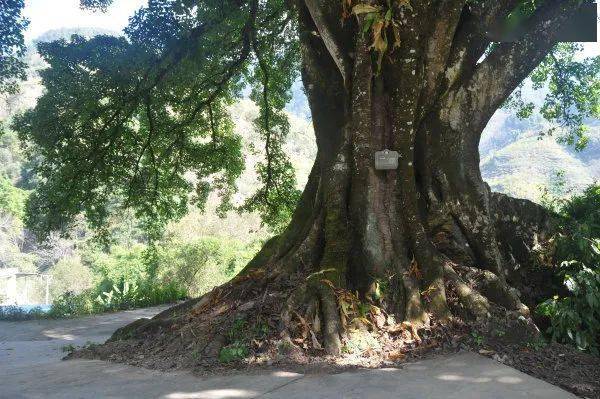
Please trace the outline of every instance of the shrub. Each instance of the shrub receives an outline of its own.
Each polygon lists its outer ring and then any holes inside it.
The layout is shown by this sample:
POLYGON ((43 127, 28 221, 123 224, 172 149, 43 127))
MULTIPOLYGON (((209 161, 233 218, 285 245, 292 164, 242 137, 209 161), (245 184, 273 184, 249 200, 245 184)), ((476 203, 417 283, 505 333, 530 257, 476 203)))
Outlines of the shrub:
POLYGON ((90 289, 79 294, 75 294, 70 291, 64 293, 54 300, 50 309, 47 315, 51 318, 64 318, 80 316, 102 312, 101 306, 94 302, 90 289))
POLYGON ((28 194, 26 191, 13 186, 10 180, 0 174, 0 211, 11 215, 19 219, 23 219, 25 204, 28 194))
MULTIPOLYGON (((582 351, 589 351, 594 354, 600 354, 600 268, 591 269, 576 261, 564 262, 564 266, 569 270, 573 270, 576 264, 575 272, 569 271, 564 274, 564 284, 570 292, 571 296, 561 297, 557 296, 544 302, 538 306, 538 312, 550 318, 551 324, 549 330, 554 340, 572 344, 582 351)), ((600 255, 600 241, 596 241, 594 245, 600 255)))
POLYGON ((163 285, 158 283, 146 282, 141 284, 122 281, 113 285, 107 291, 98 286, 78 294, 67 292, 55 299, 47 316, 54 318, 60 318, 73 317, 91 314, 146 307, 175 302, 187 298, 187 292, 175 283, 163 285))
POLYGON ((248 342, 250 338, 248 331, 248 323, 242 319, 236 319, 227 334, 228 345, 221 348, 219 354, 219 361, 225 363, 243 359, 249 354, 249 349, 248 342))
POLYGON ((550 319, 549 332, 554 340, 574 345, 580 349, 596 354, 600 353, 600 185, 592 185, 581 195, 575 196, 568 200, 561 201, 553 208, 558 214, 562 232, 557 239, 556 259, 560 265, 557 269, 557 274, 565 286, 566 295, 557 295, 539 305, 536 311, 550 319))
POLYGON ((108 291, 101 292, 96 298, 96 302, 101 306, 104 311, 117 310, 134 309, 132 308, 151 306, 167 303, 173 303, 179 300, 187 298, 187 292, 175 283, 168 283, 164 285, 155 283, 146 282, 140 285, 124 281, 116 284, 108 291))
POLYGON ((245 244, 237 241, 213 237, 207 237, 187 242, 182 242, 171 240, 165 242, 160 245, 158 251, 158 279, 165 283, 176 282, 182 285, 193 296, 199 296, 209 291, 214 287, 226 282, 234 276, 243 268, 259 249, 259 243, 245 244))
POLYGON ((52 278, 50 288, 52 298, 57 298, 66 292, 70 291, 75 294, 80 293, 87 289, 92 288, 94 277, 91 271, 81 260, 79 256, 69 256, 60 259, 55 265, 51 267, 50 272, 52 278))
POLYGON ((144 257, 144 253, 146 246, 141 244, 137 244, 132 246, 121 246, 117 245, 110 248, 108 252, 100 251, 95 247, 89 247, 82 255, 82 260, 97 277, 97 282, 100 291, 109 291, 116 284, 120 282, 125 281, 132 283, 139 283, 146 280, 147 276, 147 268, 144 257))
POLYGON ((46 313, 39 307, 35 307, 29 310, 18 306, 14 306, 0 306, 0 320, 11 321, 19 321, 35 319, 46 317, 46 313))

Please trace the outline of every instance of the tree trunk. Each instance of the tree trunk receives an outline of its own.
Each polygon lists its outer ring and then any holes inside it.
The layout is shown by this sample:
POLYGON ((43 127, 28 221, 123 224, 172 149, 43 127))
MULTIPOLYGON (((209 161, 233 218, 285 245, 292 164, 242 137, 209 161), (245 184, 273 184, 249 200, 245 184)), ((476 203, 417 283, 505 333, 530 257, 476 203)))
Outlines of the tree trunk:
MULTIPOLYGON (((466 6, 464 1, 439 1, 431 7, 412 1, 412 9, 394 2, 394 13, 401 21, 399 28, 401 44, 383 54, 380 68, 371 48, 371 33, 362 34, 364 17, 354 15, 340 24, 342 12, 340 1, 298 1, 302 58, 302 76, 312 115, 318 152, 303 195, 288 228, 279 236, 270 240, 231 285, 242 284, 252 276, 262 276, 258 287, 266 292, 287 287, 287 302, 281 309, 281 327, 285 336, 294 314, 314 319, 327 352, 340 353, 343 327, 336 291, 357 292, 359 300, 375 300, 398 320, 420 326, 452 318, 486 318, 494 306, 526 316, 530 313, 511 284, 519 282, 519 265, 527 261, 529 250, 515 255, 511 228, 520 216, 512 215, 508 221, 498 205, 509 201, 493 196, 480 175, 478 146, 480 134, 495 110, 553 46, 553 30, 565 13, 558 1, 548 0, 532 20, 530 30, 520 42, 500 45, 481 61, 488 42, 482 37, 490 22, 507 14, 515 2, 482 1, 480 5, 466 6), (385 149, 398 151, 400 158, 397 170, 375 170, 374 152, 385 149)), ((530 225, 539 227, 548 221, 542 215, 530 225)), ((521 240, 523 248, 532 245, 529 235, 521 240)), ((390 43, 393 31, 387 32, 390 43)))
POLYGON ((322 303, 323 319, 326 323, 325 346, 333 354, 340 350, 338 312, 328 304, 333 301, 331 290, 321 288, 328 283, 357 293, 364 298, 376 284, 389 287, 385 297, 386 307, 404 320, 421 325, 429 322, 431 316, 443 321, 459 311, 461 316, 486 317, 492 303, 528 316, 529 311, 506 281, 515 263, 502 256, 490 203, 492 194, 480 175, 478 145, 481 132, 497 107, 545 54, 544 46, 539 43, 528 50, 529 63, 521 63, 515 54, 492 54, 479 66, 468 64, 460 40, 470 15, 452 5, 461 2, 444 1, 437 15, 450 15, 423 28, 417 11, 400 10, 405 19, 400 33, 401 45, 384 55, 380 72, 369 48, 370 35, 357 33, 350 23, 340 26, 334 18, 341 12, 335 5, 327 7, 308 0, 300 8, 303 66, 302 75, 313 118, 318 154, 299 206, 288 229, 265 247, 246 269, 265 267, 269 273, 284 278, 292 273, 308 276, 307 285, 322 303), (374 153, 384 149, 397 150, 400 155, 398 170, 375 170, 374 153), (513 76, 499 83, 493 69, 503 63, 513 76), (449 289, 459 304, 448 304, 449 289))

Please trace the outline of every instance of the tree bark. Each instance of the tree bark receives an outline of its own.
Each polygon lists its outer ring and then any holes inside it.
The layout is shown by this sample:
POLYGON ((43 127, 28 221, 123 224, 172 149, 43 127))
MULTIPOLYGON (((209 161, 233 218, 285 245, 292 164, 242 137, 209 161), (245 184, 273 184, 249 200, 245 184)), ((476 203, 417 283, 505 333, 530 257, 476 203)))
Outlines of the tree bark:
POLYGON ((458 297, 462 308, 473 317, 486 317, 493 305, 528 315, 528 309, 506 279, 515 260, 500 251, 504 237, 499 236, 492 211, 491 194, 480 173, 478 147, 480 134, 495 110, 543 58, 553 44, 554 31, 570 10, 558 1, 548 1, 529 21, 529 32, 517 43, 500 45, 479 63, 488 43, 483 35, 494 19, 506 16, 516 2, 468 7, 464 1, 438 1, 437 7, 413 4, 412 9, 398 5, 393 14, 403 16, 400 28, 401 45, 385 54, 379 73, 370 50, 370 36, 362 33, 363 16, 357 16, 339 25, 340 3, 308 1, 299 3, 303 63, 302 76, 312 114, 318 149, 318 155, 302 199, 288 229, 266 247, 248 267, 265 267, 272 273, 283 278, 290 273, 302 273, 321 305, 327 332, 324 337, 326 348, 334 354, 340 350, 338 313, 333 310, 324 282, 367 296, 374 285, 383 283, 389 288, 385 298, 385 306, 403 320, 422 325, 434 318, 444 320, 456 313, 447 302, 447 291, 458 297), (374 168, 374 152, 388 148, 400 152, 398 170, 380 171, 374 168), (466 275, 480 283, 475 288, 466 275), (440 9, 446 17, 435 18, 440 9))

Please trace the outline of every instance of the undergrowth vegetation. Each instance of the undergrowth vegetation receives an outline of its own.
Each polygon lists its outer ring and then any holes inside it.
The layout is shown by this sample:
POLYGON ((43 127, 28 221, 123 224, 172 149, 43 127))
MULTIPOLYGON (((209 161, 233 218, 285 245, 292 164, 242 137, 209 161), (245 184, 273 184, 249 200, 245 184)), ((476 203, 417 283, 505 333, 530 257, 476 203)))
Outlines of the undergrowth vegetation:
POLYGON ((552 339, 573 345, 580 349, 597 355, 600 354, 600 185, 594 184, 586 189, 581 195, 574 196, 569 199, 559 199, 548 196, 545 204, 558 215, 561 233, 556 239, 556 274, 562 283, 562 287, 557 287, 557 295, 545 301, 538 306, 537 313, 549 317, 550 325, 548 332, 552 339))
POLYGON ((16 307, 0 307, 0 319, 9 320, 20 320, 46 317, 55 318, 71 317, 171 303, 191 297, 199 296, 234 277, 259 249, 260 242, 245 243, 232 239, 220 237, 205 237, 183 242, 179 237, 172 237, 159 243, 150 256, 148 245, 138 244, 128 246, 116 245, 104 251, 93 245, 83 248, 74 256, 63 258, 49 270, 53 278, 52 291, 53 303, 48 313, 38 309, 29 311, 16 307))
POLYGON ((176 239, 168 239, 156 246, 152 255, 148 254, 148 247, 140 244, 129 247, 118 246, 106 253, 93 250, 83 254, 81 262, 89 267, 94 276, 94 282, 92 286, 78 293, 68 291, 60 295, 53 303, 48 315, 50 317, 67 317, 144 307, 176 302, 192 296, 199 296, 230 279, 244 266, 257 250, 259 243, 245 244, 219 237, 206 237, 187 242, 182 242, 176 239))

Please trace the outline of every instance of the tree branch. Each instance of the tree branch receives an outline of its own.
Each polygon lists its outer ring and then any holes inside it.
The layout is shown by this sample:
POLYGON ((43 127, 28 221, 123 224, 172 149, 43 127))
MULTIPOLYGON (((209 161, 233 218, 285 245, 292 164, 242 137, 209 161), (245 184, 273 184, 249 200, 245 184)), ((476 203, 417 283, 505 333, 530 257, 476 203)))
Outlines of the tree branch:
POLYGON ((448 93, 441 108, 442 119, 450 124, 454 130, 466 130, 479 135, 495 111, 544 58, 556 43, 556 37, 563 23, 569 19, 577 9, 579 5, 560 0, 547 0, 544 4, 527 22, 525 35, 519 40, 513 43, 501 43, 492 51, 488 57, 477 66, 472 76, 458 83, 456 87, 448 93))
POLYGON ((323 11, 323 7, 318 0, 304 0, 305 4, 322 39, 329 53, 337 66, 345 85, 347 84, 351 71, 351 63, 347 54, 343 49, 342 43, 339 40, 339 35, 335 32, 323 11))
POLYGON ((458 29, 454 38, 446 76, 448 80, 447 87, 451 87, 455 83, 463 77, 473 72, 477 62, 483 55, 490 42, 487 36, 488 33, 498 21, 503 21, 508 15, 518 5, 521 0, 484 0, 482 1, 473 3, 465 7, 462 14, 458 29))
POLYGON ((433 26, 428 35, 425 54, 425 77, 424 88, 421 98, 421 109, 427 109, 436 98, 435 94, 442 82, 443 75, 442 72, 446 69, 452 49, 453 43, 452 39, 457 29, 466 0, 448 0, 430 10, 429 16, 433 22, 433 26), (444 18, 436 17, 443 14, 444 18))

